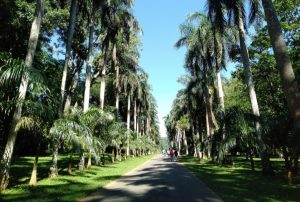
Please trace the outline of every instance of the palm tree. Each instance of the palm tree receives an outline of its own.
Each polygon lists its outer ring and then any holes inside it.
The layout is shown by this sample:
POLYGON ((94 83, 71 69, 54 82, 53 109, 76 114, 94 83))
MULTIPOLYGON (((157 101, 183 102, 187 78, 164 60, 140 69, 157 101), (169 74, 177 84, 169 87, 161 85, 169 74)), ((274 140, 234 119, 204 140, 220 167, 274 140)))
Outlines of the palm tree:
POLYGON ((293 175, 297 170, 300 151, 299 133, 300 129, 300 108, 299 89, 295 77, 288 51, 283 35, 281 26, 276 13, 275 9, 271 0, 262 0, 262 2, 268 27, 268 31, 270 36, 273 49, 277 65, 279 69, 283 90, 287 100, 288 108, 290 112, 294 122, 294 134, 298 142, 293 145, 295 145, 292 157, 292 161, 291 165, 289 169, 289 177, 290 175, 292 180, 293 175))
MULTIPOLYGON (((253 115, 258 118, 255 122, 258 144, 259 142, 259 150, 264 174, 273 173, 266 146, 261 136, 262 132, 261 129, 261 125, 259 121, 260 113, 257 98, 253 81, 253 77, 250 65, 248 49, 246 44, 245 23, 245 10, 244 5, 245 1, 235 0, 223 0, 219 1, 213 0, 208 0, 208 14, 213 24, 223 33, 225 26, 225 19, 223 11, 224 7, 228 13, 228 20, 229 24, 232 23, 237 27, 239 34, 240 49, 241 57, 244 69, 245 78, 249 93, 253 115)), ((250 22, 254 21, 258 6, 258 0, 250 0, 251 3, 250 22)))
POLYGON ((115 72, 116 76, 115 86, 116 84, 116 111, 118 114, 119 106, 119 93, 120 89, 119 82, 119 67, 117 55, 118 53, 117 48, 118 44, 123 43, 128 43, 130 36, 130 30, 133 26, 137 26, 138 24, 134 17, 129 11, 133 4, 132 0, 124 1, 119 0, 115 1, 107 1, 102 4, 101 14, 100 18, 101 22, 101 27, 105 34, 103 38, 102 47, 103 63, 101 69, 101 74, 100 97, 100 105, 102 109, 104 108, 105 86, 106 69, 108 65, 109 57, 112 61, 112 68, 115 72))
MULTIPOLYGON (((18 104, 14 112, 10 131, 1 162, 0 185, 0 192, 4 190, 7 186, 9 182, 9 173, 12 155, 17 135, 16 126, 21 117, 22 111, 22 104, 18 104)), ((42 20, 44 13, 44 0, 37 0, 37 14, 33 21, 31 28, 30 35, 28 43, 28 48, 26 57, 25 61, 25 65, 29 67, 32 66, 33 61, 39 36, 42 20)), ((22 77, 21 83, 19 89, 19 100, 22 102, 25 98, 29 80, 28 76, 25 73, 22 77)))
POLYGON ((126 151, 126 156, 128 156, 130 155, 130 151, 129 142, 130 141, 129 136, 131 131, 130 128, 130 124, 131 106, 131 98, 135 89, 135 84, 137 76, 136 75, 133 71, 130 70, 126 72, 126 74, 121 76, 121 82, 123 85, 124 90, 127 97, 127 137, 128 139, 126 151))
MULTIPOLYGON (((61 86, 61 96, 59 112, 59 116, 62 117, 64 112, 67 112, 69 107, 67 102, 67 106, 64 107, 65 98, 65 94, 67 78, 68 71, 71 55, 71 49, 76 22, 77 9, 78 5, 78 1, 76 0, 72 0, 70 10, 70 15, 68 31, 66 45, 66 52, 65 56, 63 73, 62 77, 61 86)), ((50 168, 50 177, 54 177, 57 176, 58 171, 57 170, 57 159, 56 157, 58 152, 58 148, 57 145, 53 145, 53 150, 52 165, 50 168)), ((68 100, 69 101, 70 97, 68 100)))
MULTIPOLYGON (((214 129, 217 125, 213 111, 212 104, 213 99, 210 87, 214 82, 214 78, 212 77, 213 71, 213 66, 212 62, 214 57, 215 44, 215 40, 213 32, 209 22, 205 15, 197 13, 189 17, 186 24, 181 25, 180 29, 183 36, 175 45, 176 47, 180 47, 184 45, 188 46, 188 52, 186 56, 186 60, 185 65, 187 69, 191 72, 192 76, 196 77, 200 81, 203 86, 204 93, 203 94, 205 102, 206 120, 206 128, 207 136, 211 144, 213 143, 214 133, 214 129), (195 19, 199 20, 196 28, 193 23, 195 19)), ((211 146, 208 153, 209 157, 214 157, 212 154, 212 146, 211 146)))
POLYGON ((187 138, 186 133, 186 129, 187 131, 190 127, 190 125, 189 120, 187 115, 185 115, 181 117, 178 122, 178 126, 179 128, 182 132, 183 143, 184 143, 186 153, 185 151, 186 156, 187 155, 189 154, 188 149, 187 138))

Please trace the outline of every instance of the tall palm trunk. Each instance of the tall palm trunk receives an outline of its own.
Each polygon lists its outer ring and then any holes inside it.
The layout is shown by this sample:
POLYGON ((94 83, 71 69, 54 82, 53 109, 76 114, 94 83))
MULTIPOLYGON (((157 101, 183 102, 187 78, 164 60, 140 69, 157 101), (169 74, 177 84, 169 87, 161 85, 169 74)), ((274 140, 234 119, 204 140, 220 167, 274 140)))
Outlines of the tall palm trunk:
POLYGON ((99 98, 100 106, 103 111, 104 108, 105 100, 105 96, 106 80, 106 70, 108 63, 109 58, 108 51, 109 47, 109 43, 107 43, 103 46, 104 60, 101 72, 100 83, 100 90, 99 94, 100 96, 99 98))
POLYGON ((150 141, 151 136, 150 138, 150 123, 151 125, 150 120, 149 114, 146 120, 146 135, 147 135, 150 141))
POLYGON ((116 98, 115 109, 116 107, 116 113, 118 116, 119 112, 119 95, 120 91, 119 80, 119 67, 117 63, 117 51, 116 42, 114 42, 113 45, 112 58, 113 62, 113 66, 115 70, 115 80, 116 78, 115 82, 116 98))
POLYGON ((33 164, 33 168, 30 180, 29 185, 35 185, 37 182, 37 175, 38 161, 40 150, 40 143, 39 141, 37 148, 35 159, 33 164))
POLYGON ((71 152, 69 157, 68 164, 68 169, 67 170, 69 175, 72 175, 72 152, 71 152))
POLYGON ((104 103, 105 95, 106 79, 106 64, 104 64, 101 72, 100 88, 100 106, 103 111, 104 108, 104 103))
POLYGON ((137 102, 135 97, 134 99, 134 129, 135 133, 137 129, 137 102))
POLYGON ((189 155, 188 146, 187 141, 186 132, 187 131, 183 130, 183 141, 185 148, 185 154, 188 155, 189 155))
POLYGON ((131 106, 131 101, 130 97, 131 97, 129 93, 128 95, 128 99, 127 114, 127 143, 126 156, 129 156, 130 154, 130 145, 129 147, 130 141, 129 143, 130 139, 130 122, 131 106))
POLYGON ((181 149, 181 143, 182 137, 181 130, 178 130, 177 135, 177 139, 178 151, 178 155, 180 155, 181 149))
POLYGON ((81 150, 79 158, 79 162, 78 167, 79 171, 83 171, 85 166, 84 167, 85 163, 84 160, 85 162, 84 152, 85 151, 81 150))
POLYGON ((69 110, 71 105, 72 99, 73 93, 74 95, 75 89, 76 89, 80 78, 79 75, 81 68, 78 68, 78 70, 76 70, 72 83, 66 97, 66 101, 64 107, 64 114, 68 113, 69 110))
POLYGON ((205 84, 205 98, 206 116, 206 122, 207 136, 209 141, 208 146, 208 158, 213 158, 212 152, 213 154, 213 149, 212 144, 213 146, 214 127, 214 123, 213 118, 214 118, 212 106, 212 97, 209 91, 208 76, 206 71, 204 76, 205 84))
POLYGON ((138 140, 140 136, 140 128, 139 117, 140 111, 140 107, 138 104, 137 109, 137 121, 136 125, 137 129, 136 127, 137 137, 138 140))
POLYGON ((90 149, 89 153, 87 167, 88 169, 91 168, 92 164, 92 153, 90 149))
POLYGON ((58 143, 53 143, 52 161, 52 166, 51 164, 50 170, 49 177, 52 178, 57 176, 58 174, 57 162, 58 158, 58 143))
POLYGON ((252 110, 253 115, 256 117, 255 125, 257 138, 261 160, 263 172, 264 174, 273 173, 273 172, 267 151, 267 149, 262 139, 261 134, 262 134, 261 127, 259 120, 260 116, 259 108, 258 104, 255 90, 253 80, 252 72, 250 66, 249 55, 247 47, 245 41, 245 36, 244 23, 243 23, 241 11, 239 11, 239 23, 238 27, 239 31, 240 46, 241 52, 241 56, 244 68, 244 72, 247 86, 248 88, 252 110))
MULTIPOLYGON (((218 92, 219 100, 222 112, 222 116, 224 117, 225 113, 225 108, 224 93, 222 83, 221 75, 220 70, 217 70, 217 78, 218 88, 218 92)), ((225 139, 226 135, 226 129, 225 124, 223 124, 222 129, 222 138, 225 139)))
POLYGON ((61 85, 61 97, 60 108, 59 113, 61 118, 62 117, 64 100, 65 98, 65 92, 67 76, 68 69, 71 56, 71 47, 73 39, 74 32, 76 23, 76 19, 77 9, 78 0, 72 0, 71 6, 70 13, 69 25, 67 38, 66 45, 66 51, 64 65, 62 80, 61 85))
POLYGON ((295 77, 288 51, 283 35, 281 26, 276 13, 275 9, 271 0, 262 0, 262 2, 268 27, 268 31, 270 36, 273 49, 277 65, 279 69, 282 84, 284 93, 286 98, 289 111, 293 119, 294 123, 294 139, 298 141, 294 143, 291 165, 289 171, 292 174, 297 171, 299 154, 300 150, 300 108, 299 89, 295 77))
MULTIPOLYGON (((16 126, 19 121, 21 117, 22 111, 22 102, 17 105, 13 115, 11 126, 9 133, 8 138, 3 154, 0 167, 1 171, 0 176, 0 192, 2 192, 7 186, 9 182, 9 174, 11 162, 12 157, 15 143, 17 136, 17 130, 16 126)), ((30 37, 29 37, 27 53, 25 61, 25 66, 32 66, 33 61, 39 36, 42 20, 44 12, 44 0, 37 0, 37 15, 34 20, 31 27, 30 37)), ((27 89, 29 81, 28 76, 23 75, 21 81, 19 89, 19 100, 22 101, 25 99, 27 89)))
POLYGON ((86 68, 86 75, 85 84, 84 101, 84 112, 87 112, 89 108, 90 87, 91 85, 91 71, 93 60, 93 44, 94 36, 93 38, 94 32, 94 18, 95 17, 91 16, 89 28, 89 39, 88 56, 88 60, 86 68))

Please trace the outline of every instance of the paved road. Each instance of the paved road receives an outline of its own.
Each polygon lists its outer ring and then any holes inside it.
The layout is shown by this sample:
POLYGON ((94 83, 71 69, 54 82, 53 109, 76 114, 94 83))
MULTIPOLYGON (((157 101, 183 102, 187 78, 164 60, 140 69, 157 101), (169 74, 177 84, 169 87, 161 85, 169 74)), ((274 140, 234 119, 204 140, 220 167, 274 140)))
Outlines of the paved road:
POLYGON ((189 173, 185 167, 176 162, 172 162, 166 157, 160 155, 155 157, 141 166, 117 180, 106 186, 102 189, 88 197, 79 201, 82 202, 169 202, 202 202, 206 201, 213 202, 222 202, 222 200, 204 184, 193 175, 189 173))

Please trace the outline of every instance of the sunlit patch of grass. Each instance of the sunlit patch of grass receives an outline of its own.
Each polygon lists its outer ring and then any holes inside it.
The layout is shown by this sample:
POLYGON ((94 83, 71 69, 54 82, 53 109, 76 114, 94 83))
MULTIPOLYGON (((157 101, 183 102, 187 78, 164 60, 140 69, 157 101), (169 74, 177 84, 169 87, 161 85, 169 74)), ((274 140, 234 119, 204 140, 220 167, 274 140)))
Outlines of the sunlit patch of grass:
POLYGON ((257 167, 256 171, 251 171, 249 162, 241 158, 234 159, 234 166, 221 166, 212 162, 203 160, 199 161, 191 157, 182 157, 181 162, 187 167, 223 199, 228 202, 243 201, 252 202, 261 201, 259 202, 282 201, 300 201, 300 183, 296 183, 292 185, 289 185, 284 172, 284 162, 279 159, 271 159, 275 170, 275 176, 262 176, 259 159, 254 159, 256 160, 255 164, 257 167))
MULTIPOLYGON (((0 197, 0 201, 11 201, 34 202, 69 201, 74 201, 91 193, 108 183, 114 180, 151 158, 153 156, 147 156, 136 158, 131 158, 124 161, 113 164, 107 164, 104 166, 94 166, 90 169, 87 169, 81 172, 74 168, 72 176, 66 175, 66 171, 68 158, 67 156, 61 156, 58 165, 65 168, 61 170, 60 175, 56 178, 50 179, 46 177, 50 166, 51 158, 47 157, 41 157, 40 159, 39 170, 41 180, 34 186, 28 186, 27 183, 17 184, 17 178, 14 177, 13 182, 14 185, 5 191, 0 197)), ((29 178, 32 167, 33 158, 25 157, 17 159, 16 160, 13 165, 11 176, 17 176, 19 179, 28 177, 29 178)), ((73 166, 77 163, 75 158, 73 166)))

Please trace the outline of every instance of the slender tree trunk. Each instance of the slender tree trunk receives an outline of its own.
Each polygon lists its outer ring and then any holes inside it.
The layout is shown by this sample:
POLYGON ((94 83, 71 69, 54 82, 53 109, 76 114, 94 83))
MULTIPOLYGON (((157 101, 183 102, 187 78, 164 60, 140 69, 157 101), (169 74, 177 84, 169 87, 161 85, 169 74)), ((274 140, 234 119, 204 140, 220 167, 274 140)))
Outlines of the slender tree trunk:
MULTIPOLYGON (((225 114, 225 108, 224 93, 222 83, 221 74, 219 69, 217 72, 217 76, 218 90, 218 94, 220 102, 220 104, 222 112, 222 115, 224 118, 225 114)), ((222 129, 222 139, 225 139, 226 135, 226 129, 225 124, 223 124, 222 129)))
POLYGON ((146 120, 146 136, 147 134, 150 139, 150 117, 148 116, 146 120))
POLYGON ((92 165, 92 155, 91 151, 89 151, 89 155, 88 159, 87 168, 90 169, 92 165))
POLYGON ((68 174, 71 175, 72 175, 72 153, 70 153, 68 164, 68 174))
POLYGON ((89 28, 89 41, 88 56, 88 60, 86 68, 86 77, 85 84, 84 101, 84 112, 87 112, 89 108, 90 89, 91 83, 91 70, 93 62, 93 44, 94 36, 93 38, 94 32, 94 18, 92 15, 91 18, 89 28))
MULTIPOLYGON (((20 119, 22 114, 22 102, 25 98, 28 85, 29 81, 28 76, 23 75, 21 81, 19 89, 19 100, 21 103, 17 105, 13 115, 12 121, 9 133, 8 138, 3 154, 0 166, 1 171, 0 176, 0 192, 2 192, 7 186, 9 182, 9 174, 11 162, 12 157, 15 143, 17 136, 17 130, 16 126, 20 119)), ((30 37, 29 37, 27 53, 25 61, 25 66, 32 66, 33 61, 39 36, 42 20, 44 12, 44 0, 37 0, 37 15, 34 20, 31 27, 30 37)))
POLYGON ((76 0, 72 0, 70 14, 69 25, 67 38, 66 47, 66 51, 64 65, 62 80, 61 85, 61 99, 59 113, 61 118, 63 115, 63 109, 65 97, 65 93, 67 76, 68 69, 71 56, 71 47, 73 39, 74 32, 76 24, 76 20, 77 8, 78 1, 76 0))
POLYGON ((78 167, 79 171, 83 171, 85 166, 84 167, 85 163, 84 161, 85 161, 83 149, 80 153, 79 162, 78 167))
POLYGON ((178 143, 178 156, 180 156, 181 148, 181 141, 182 137, 180 129, 178 133, 178 138, 177 143, 178 141, 177 145, 178 143))
POLYGON ((185 154, 188 155, 189 155, 188 146, 187 141, 186 132, 187 131, 183 130, 183 141, 185 148, 185 154))
POLYGON ((130 122, 131 106, 131 102, 130 95, 128 92, 128 99, 127 114, 127 143, 126 156, 128 157, 130 154, 130 144, 129 146, 130 142, 130 122))
POLYGON ((66 97, 66 101, 64 107, 64 114, 67 114, 70 108, 73 94, 74 94, 76 87, 77 89, 78 82, 80 78, 79 79, 80 67, 75 73, 74 78, 72 82, 71 87, 66 97))
POLYGON ((252 72, 250 66, 249 56, 247 47, 245 41, 245 34, 244 25, 241 14, 239 14, 239 36, 240 42, 241 56, 244 68, 244 72, 247 86, 249 91, 250 98, 252 110, 253 115, 256 117, 255 125, 257 138, 261 160, 263 172, 265 174, 269 174, 273 173, 273 171, 267 150, 262 138, 261 135, 262 134, 261 127, 259 120, 260 116, 259 108, 256 95, 253 79, 252 72))
POLYGON ((52 160, 52 166, 51 164, 49 176, 51 178, 58 176, 57 159, 58 161, 58 143, 53 143, 53 147, 52 160))
POLYGON ((202 157, 202 156, 200 148, 201 141, 200 140, 200 134, 198 131, 196 134, 196 146, 197 156, 200 160, 202 157))
POLYGON ((289 111, 293 119, 294 135, 294 139, 298 142, 294 142, 293 155, 292 153, 293 158, 290 166, 290 170, 292 174, 297 172, 298 161, 300 149, 300 107, 299 90, 288 52, 288 49, 285 42, 281 26, 276 13, 275 9, 271 0, 262 0, 262 2, 268 27, 268 31, 270 36, 273 49, 277 65, 279 69, 283 90, 285 95, 289 111))
POLYGON ((115 109, 116 107, 116 113, 118 116, 119 112, 119 93, 120 89, 119 82, 119 67, 117 63, 117 51, 116 42, 114 42, 113 45, 112 57, 114 69, 115 69, 115 80, 116 78, 115 82, 116 98, 115 109))
POLYGON ((36 154, 35 159, 33 164, 33 168, 30 180, 29 185, 35 185, 37 182, 37 175, 38 161, 40 150, 40 143, 38 143, 36 154))
POLYGON ((134 129, 135 133, 137 129, 137 102, 135 97, 134 99, 134 129))
POLYGON ((136 120, 137 118, 136 122, 137 121, 136 125, 137 129, 136 127, 137 136, 137 140, 140 136, 140 132, 139 134, 140 129, 139 125, 140 127, 139 120, 140 108, 141 107, 137 106, 137 114, 136 118, 137 116, 136 120))
POLYGON ((255 166, 253 158, 253 153, 252 149, 249 149, 250 151, 249 155, 251 164, 251 170, 254 171, 255 171, 255 166))
POLYGON ((105 95, 106 79, 106 65, 105 63, 101 72, 100 90, 100 106, 103 111, 104 108, 104 103, 105 95))
POLYGON ((207 136, 209 141, 208 142, 208 148, 207 146, 208 152, 208 158, 213 158, 213 150, 212 143, 213 145, 214 127, 213 118, 212 103, 212 99, 210 94, 209 89, 207 78, 207 73, 205 76, 205 85, 206 103, 206 122, 207 136))

